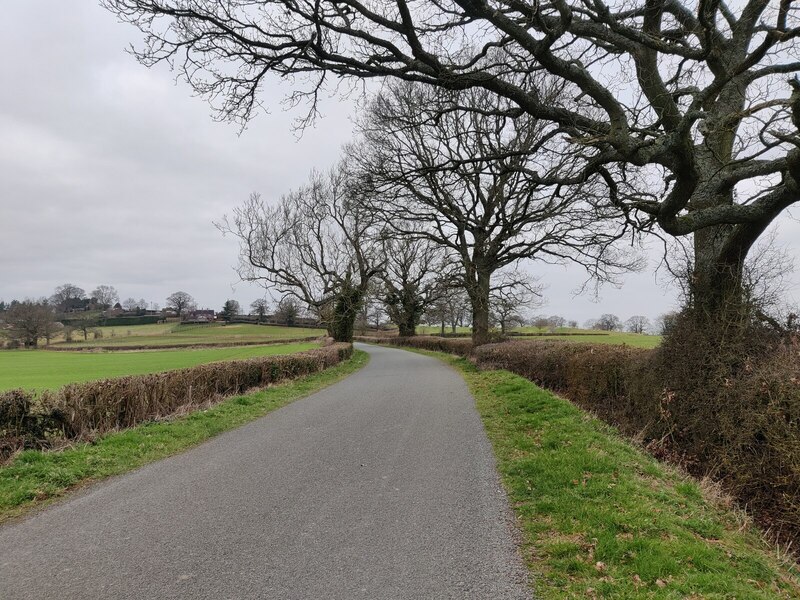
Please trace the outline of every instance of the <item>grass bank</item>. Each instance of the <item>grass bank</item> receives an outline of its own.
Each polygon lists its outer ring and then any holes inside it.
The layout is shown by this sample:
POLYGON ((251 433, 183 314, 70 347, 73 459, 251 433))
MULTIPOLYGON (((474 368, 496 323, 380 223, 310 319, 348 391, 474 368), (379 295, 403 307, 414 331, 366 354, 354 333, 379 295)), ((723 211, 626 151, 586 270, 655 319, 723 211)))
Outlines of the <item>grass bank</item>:
POLYGON ((526 560, 534 576, 537 597, 544 599, 585 598, 643 599, 701 598, 762 599, 800 597, 800 575, 791 560, 783 560, 741 514, 727 508, 704 491, 698 482, 659 462, 621 437, 615 430, 566 401, 507 371, 479 371, 469 361, 428 351, 461 371, 473 394, 496 455, 501 476, 520 524, 526 560))
POLYGON ((261 356, 290 354, 319 347, 317 342, 259 346, 246 346, 223 348, 122 352, 47 352, 39 350, 12 350, 0 352, 0 391, 15 389, 56 389, 68 383, 76 383, 130 375, 138 375, 180 369, 222 360, 238 360, 261 356))
POLYGON ((0 523, 63 495, 71 489, 87 483, 123 473, 187 449, 225 431, 235 428, 296 400, 337 382, 367 364, 368 354, 356 350, 353 358, 317 374, 274 386, 254 393, 229 398, 210 408, 165 421, 150 423, 126 430, 105 435, 92 444, 82 444, 56 452, 24 451, 8 465, 0 468, 0 523))

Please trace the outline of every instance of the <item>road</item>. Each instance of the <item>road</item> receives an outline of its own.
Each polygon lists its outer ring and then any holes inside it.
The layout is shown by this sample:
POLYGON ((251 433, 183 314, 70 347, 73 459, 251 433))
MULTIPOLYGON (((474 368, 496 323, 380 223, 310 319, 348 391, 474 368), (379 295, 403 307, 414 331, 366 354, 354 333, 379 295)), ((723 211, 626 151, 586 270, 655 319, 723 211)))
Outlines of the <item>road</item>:
POLYGON ((437 360, 396 349, 363 346, 372 356, 368 366, 337 384, 186 452, 92 487, 25 520, 0 529, 0 599, 190 599, 521 599, 531 597, 524 567, 514 543, 507 500, 499 484, 490 447, 472 399, 460 375, 437 360))

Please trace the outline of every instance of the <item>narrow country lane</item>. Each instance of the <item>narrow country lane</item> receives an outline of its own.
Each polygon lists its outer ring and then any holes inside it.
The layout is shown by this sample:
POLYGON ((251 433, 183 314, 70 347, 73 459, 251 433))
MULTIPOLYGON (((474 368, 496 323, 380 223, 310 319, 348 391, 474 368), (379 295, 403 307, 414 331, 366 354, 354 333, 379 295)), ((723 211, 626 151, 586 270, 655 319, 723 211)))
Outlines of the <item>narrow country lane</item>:
POLYGON ((521 599, 530 597, 524 567, 513 542, 506 499, 499 486, 491 450, 469 392, 459 374, 434 359, 396 349, 363 347, 372 356, 369 365, 346 380, 184 453, 106 482, 21 522, 0 528, 0 597, 4 599, 244 599, 521 599))

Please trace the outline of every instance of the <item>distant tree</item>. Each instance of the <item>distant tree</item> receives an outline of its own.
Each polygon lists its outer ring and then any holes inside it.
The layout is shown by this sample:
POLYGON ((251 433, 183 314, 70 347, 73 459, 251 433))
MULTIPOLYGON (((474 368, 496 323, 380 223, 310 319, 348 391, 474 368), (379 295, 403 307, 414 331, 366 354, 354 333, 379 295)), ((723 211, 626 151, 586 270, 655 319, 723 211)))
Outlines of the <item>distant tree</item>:
POLYGON ((84 298, 86 294, 82 288, 70 283, 66 283, 55 288, 55 293, 51 296, 50 301, 57 310, 66 311, 81 307, 84 298))
POLYGON ((4 318, 7 327, 6 332, 9 338, 27 347, 37 347, 39 338, 49 339, 57 327, 55 321, 53 308, 47 304, 26 300, 15 304, 6 311, 4 318))
POLYGON ((549 317, 542 315, 538 315, 531 320, 531 324, 536 328, 541 330, 544 329, 549 329, 551 325, 551 321, 549 317))
POLYGON ((7 308, 7 307, 6 303, 2 300, 0 300, 0 312, 4 312, 7 308))
POLYGON ((457 286, 453 287, 447 284, 450 278, 446 278, 444 285, 444 302, 446 309, 446 321, 450 325, 452 334, 457 332, 457 327, 462 326, 469 318, 471 314, 471 304, 470 299, 466 291, 462 288, 457 286))
POLYGON ((191 295, 182 291, 177 291, 166 298, 167 307, 175 311, 178 316, 182 316, 186 311, 191 309, 196 305, 195 301, 191 295))
POLYGON ((615 315, 606 313, 594 322, 593 328, 604 331, 613 331, 621 329, 622 325, 621 320, 615 315))
POLYGON ((115 303, 119 302, 119 296, 117 291, 113 286, 107 285, 99 285, 96 289, 91 292, 91 298, 94 299, 101 309, 107 309, 112 307, 115 303))
POLYGON ((363 186, 357 184, 346 163, 342 161, 326 173, 312 172, 307 183, 281 198, 279 202, 266 204, 257 193, 217 226, 226 234, 233 234, 240 242, 239 274, 243 280, 267 282, 285 297, 291 296, 308 308, 326 325, 329 335, 338 341, 351 341, 355 322, 372 279, 380 270, 380 248, 377 237, 375 214, 364 208, 359 200, 364 193, 363 186))
MULTIPOLYGON (((532 306, 542 298, 540 288, 534 285, 532 281, 513 273, 505 275, 501 283, 492 290, 490 297, 490 307, 491 321, 500 326, 501 332, 504 336, 510 327, 522 326, 525 321, 524 310, 532 306)), ((552 327, 552 321, 548 318, 547 322, 549 327, 552 327)))
POLYGON ((668 312, 661 315, 656 319, 655 326, 656 332, 660 335, 667 335, 673 327, 674 327, 679 316, 677 312, 668 312))
POLYGON ((82 332, 84 339, 84 341, 88 341, 88 336, 91 330, 95 329, 99 325, 99 320, 94 317, 82 317, 82 318, 75 320, 70 321, 71 325, 82 332))
POLYGON ((556 328, 563 328, 566 324, 566 320, 564 317, 557 315, 552 315, 548 318, 551 327, 556 328))
POLYGON ((418 325, 427 307, 444 295, 445 279, 442 275, 444 255, 439 247, 428 240, 409 237, 401 238, 388 238, 384 240, 384 268, 380 274, 383 290, 383 301, 388 317, 398 326, 399 336, 414 336, 418 325))
POLYGON ((140 301, 132 297, 129 297, 122 302, 122 306, 126 311, 131 312, 137 311, 140 307, 140 301))
POLYGON ((446 326, 450 312, 450 304, 446 296, 442 296, 433 302, 427 307, 423 316, 424 321, 429 325, 433 326, 440 325, 441 334, 444 335, 446 326))
POLYGON ((286 295, 278 304, 275 314, 275 318, 279 324, 284 324, 291 327, 295 325, 296 321, 300 314, 301 310, 300 303, 294 298, 286 295))
POLYGON ((570 320, 569 322, 568 320, 567 326, 570 328, 577 328, 578 326, 578 322, 574 320, 570 320))
POLYGON ((633 333, 641 334, 648 330, 651 324, 648 318, 640 315, 630 317, 625 323, 627 330, 633 333))
POLYGON ((221 314, 222 318, 229 323, 231 319, 237 315, 240 314, 241 310, 239 303, 235 300, 229 299, 224 303, 221 314))
POLYGON ((256 314, 259 318, 259 322, 261 322, 269 311, 270 309, 270 305, 269 301, 264 298, 262 298, 254 301, 250 304, 251 314, 256 314))

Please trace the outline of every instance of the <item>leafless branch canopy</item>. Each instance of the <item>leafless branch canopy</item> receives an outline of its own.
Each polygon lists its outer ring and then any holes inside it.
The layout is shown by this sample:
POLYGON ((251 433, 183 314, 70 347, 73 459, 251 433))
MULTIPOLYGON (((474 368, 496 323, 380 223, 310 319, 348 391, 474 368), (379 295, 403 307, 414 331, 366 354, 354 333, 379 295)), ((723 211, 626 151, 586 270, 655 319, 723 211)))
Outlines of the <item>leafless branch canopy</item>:
POLYGON ((146 43, 135 51, 145 65, 169 60, 197 90, 215 100, 221 117, 245 122, 259 106, 259 90, 272 74, 295 81, 291 103, 309 102, 309 118, 313 118, 318 94, 352 78, 394 77, 456 90, 483 89, 505 100, 501 111, 526 114, 553 123, 583 161, 583 176, 601 178, 615 204, 648 223, 656 222, 671 235, 682 235, 719 224, 735 224, 740 238, 755 238, 773 217, 800 198, 800 86, 794 78, 800 69, 800 22, 796 0, 743 0, 730 5, 724 0, 550 0, 532 3, 515 0, 434 0, 427 2, 376 0, 102 0, 121 19, 137 25, 146 35, 146 43), (569 104, 551 103, 530 81, 528 74, 542 70, 562 78, 573 101, 569 104), (651 184, 655 176, 664 183, 660 190, 651 184))
POLYGON ((344 168, 340 165, 326 173, 313 172, 307 184, 288 194, 275 204, 266 204, 257 193, 218 225, 223 232, 235 236, 240 242, 239 274, 243 280, 264 282, 282 294, 292 296, 317 312, 329 306, 345 288, 365 289, 371 279, 380 268, 380 250, 374 228, 375 221, 354 199, 355 195, 344 168))

